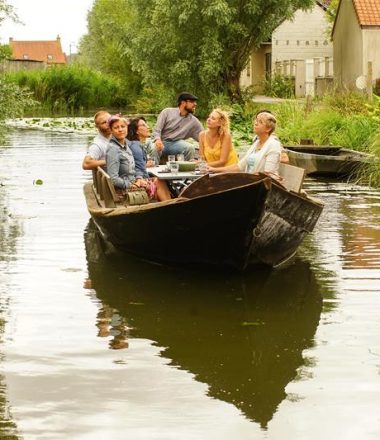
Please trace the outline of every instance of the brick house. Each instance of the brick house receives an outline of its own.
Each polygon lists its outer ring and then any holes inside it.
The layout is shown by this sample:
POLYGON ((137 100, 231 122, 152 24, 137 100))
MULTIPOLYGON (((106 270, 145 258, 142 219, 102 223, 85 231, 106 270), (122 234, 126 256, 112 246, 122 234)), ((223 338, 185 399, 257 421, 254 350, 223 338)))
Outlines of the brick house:
POLYGON ((34 63, 46 65, 65 65, 67 62, 66 55, 62 50, 60 38, 58 35, 56 40, 48 41, 17 41, 12 38, 9 39, 9 43, 12 53, 11 61, 15 61, 31 65, 34 63))

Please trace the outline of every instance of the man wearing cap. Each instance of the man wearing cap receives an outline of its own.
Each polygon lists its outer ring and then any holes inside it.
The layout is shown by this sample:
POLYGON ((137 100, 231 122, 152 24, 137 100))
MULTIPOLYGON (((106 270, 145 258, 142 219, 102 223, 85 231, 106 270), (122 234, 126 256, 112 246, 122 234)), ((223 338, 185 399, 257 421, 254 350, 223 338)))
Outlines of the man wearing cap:
POLYGON ((105 168, 106 163, 105 159, 107 146, 111 137, 111 132, 110 128, 108 124, 108 120, 111 115, 106 111, 100 111, 95 114, 94 119, 95 125, 98 131, 98 135, 94 138, 88 149, 87 153, 83 161, 82 166, 83 170, 90 170, 95 169, 99 166, 105 168))
POLYGON ((184 154, 185 160, 192 160, 194 157, 195 149, 193 145, 184 139, 192 138, 198 142, 199 134, 203 129, 200 122, 193 114, 197 105, 197 97, 187 92, 183 92, 178 96, 177 103, 178 106, 174 108, 165 108, 160 114, 153 132, 153 140, 159 157, 162 155, 169 155, 184 154))

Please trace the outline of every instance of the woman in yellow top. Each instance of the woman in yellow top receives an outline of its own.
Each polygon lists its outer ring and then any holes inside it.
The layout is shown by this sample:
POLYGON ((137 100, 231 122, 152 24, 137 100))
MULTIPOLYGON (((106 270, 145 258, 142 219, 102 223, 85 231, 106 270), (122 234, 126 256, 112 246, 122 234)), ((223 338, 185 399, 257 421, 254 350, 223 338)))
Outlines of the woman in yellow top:
POLYGON ((232 144, 232 139, 229 128, 230 126, 229 116, 226 112, 216 107, 209 115, 206 122, 207 129, 201 132, 199 136, 199 150, 201 159, 206 160, 209 166, 215 167, 219 167, 232 165, 238 163, 238 156, 232 144))

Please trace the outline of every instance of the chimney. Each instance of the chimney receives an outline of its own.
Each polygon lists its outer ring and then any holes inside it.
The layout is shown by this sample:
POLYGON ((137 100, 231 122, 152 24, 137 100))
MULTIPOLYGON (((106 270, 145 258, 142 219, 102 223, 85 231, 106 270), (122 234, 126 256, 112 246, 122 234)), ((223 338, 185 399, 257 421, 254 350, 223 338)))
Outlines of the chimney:
POLYGON ((60 42, 60 35, 57 35, 56 41, 59 42, 60 42))

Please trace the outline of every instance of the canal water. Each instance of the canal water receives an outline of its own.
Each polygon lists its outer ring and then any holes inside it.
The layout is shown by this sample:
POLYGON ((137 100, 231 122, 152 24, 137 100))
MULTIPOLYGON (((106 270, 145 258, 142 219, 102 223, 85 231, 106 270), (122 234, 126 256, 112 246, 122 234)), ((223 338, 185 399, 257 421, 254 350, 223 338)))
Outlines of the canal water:
POLYGON ((242 275, 234 272, 171 267, 151 264, 129 256, 115 255, 100 238, 89 219, 81 188, 90 175, 80 169, 88 140, 85 135, 20 130, 11 132, 0 148, 0 415, 0 439, 188 439, 379 439, 380 432, 380 192, 345 182, 306 180, 307 190, 324 201, 326 206, 314 233, 307 238, 293 264, 279 271, 250 270, 242 275))

